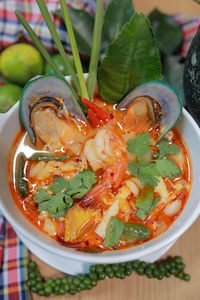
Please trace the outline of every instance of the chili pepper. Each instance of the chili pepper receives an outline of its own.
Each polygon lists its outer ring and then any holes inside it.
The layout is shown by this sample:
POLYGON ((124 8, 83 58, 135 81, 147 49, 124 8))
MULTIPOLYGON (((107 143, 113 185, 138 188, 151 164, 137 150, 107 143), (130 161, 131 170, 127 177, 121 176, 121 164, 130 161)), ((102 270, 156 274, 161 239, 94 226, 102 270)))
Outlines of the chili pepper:
POLYGON ((43 153, 36 153, 32 155, 29 159, 29 160, 34 161, 62 161, 67 159, 71 157, 73 155, 57 156, 53 156, 47 155, 43 153))
POLYGON ((24 155, 21 155, 19 159, 19 167, 17 181, 17 189, 21 197, 24 198, 27 196, 27 191, 28 187, 27 183, 24 179, 24 159, 25 159, 24 155))
POLYGON ((89 109, 88 112, 88 117, 89 123, 90 123, 92 127, 96 128, 97 127, 101 124, 101 121, 100 120, 92 109, 89 109))
POLYGON ((112 116, 99 107, 95 104, 88 100, 84 98, 82 98, 81 101, 89 108, 95 113, 99 120, 101 120, 105 122, 106 122, 112 119, 112 116))
POLYGON ((149 238, 150 236, 150 229, 147 227, 146 227, 143 225, 135 223, 124 223, 124 228, 121 236, 122 240, 133 240, 135 241, 140 240, 144 240, 149 238))

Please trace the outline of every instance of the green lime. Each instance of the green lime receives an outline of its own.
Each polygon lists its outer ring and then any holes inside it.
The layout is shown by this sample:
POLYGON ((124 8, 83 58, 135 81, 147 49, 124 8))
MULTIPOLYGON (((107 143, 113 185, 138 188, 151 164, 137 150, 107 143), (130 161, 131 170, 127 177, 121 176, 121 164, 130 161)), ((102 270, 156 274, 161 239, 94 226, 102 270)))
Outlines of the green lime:
POLYGON ((43 69, 44 65, 43 60, 40 54, 37 49, 30 45, 23 43, 15 44, 10 46, 3 51, 0 56, 0 70, 3 76, 12 82, 18 84, 23 85, 33 77, 37 75, 43 74, 43 69))
MULTIPOLYGON (((53 61, 55 62, 58 68, 63 74, 64 75, 68 75, 70 74, 68 70, 66 68, 65 70, 64 61, 61 55, 60 54, 56 54, 52 56, 53 61)), ((48 63, 45 64, 44 73, 47 74, 53 74, 55 73, 51 67, 48 63)), ((74 61, 73 56, 68 55, 69 59, 70 58, 71 65, 74 69, 75 68, 75 64, 74 61)))
POLYGON ((5 84, 1 86, 0 87, 0 113, 4 113, 6 112, 19 100, 22 89, 21 87, 14 84, 5 84))

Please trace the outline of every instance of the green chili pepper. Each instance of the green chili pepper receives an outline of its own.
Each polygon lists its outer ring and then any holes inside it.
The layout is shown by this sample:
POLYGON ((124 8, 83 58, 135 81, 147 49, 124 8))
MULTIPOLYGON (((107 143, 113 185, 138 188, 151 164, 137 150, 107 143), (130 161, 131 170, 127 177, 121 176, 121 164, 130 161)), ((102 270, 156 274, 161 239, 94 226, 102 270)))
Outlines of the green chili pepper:
POLYGON ((133 240, 135 241, 148 239, 150 236, 150 230, 149 228, 144 226, 144 225, 133 223, 124 223, 124 226, 123 231, 121 236, 122 240, 133 240))
POLYGON ((43 153, 36 153, 32 155, 29 159, 29 160, 34 161, 62 161, 72 157, 72 155, 57 156, 53 156, 47 155, 43 153))
POLYGON ((19 159, 19 167, 17 179, 17 189, 21 197, 24 198, 27 196, 27 192, 28 188, 27 182, 24 179, 24 162, 25 158, 24 155, 21 155, 19 159))
POLYGON ((106 235, 104 243, 104 245, 106 248, 110 247, 115 248, 117 247, 120 239, 120 237, 123 231, 124 226, 124 222, 123 222, 116 218, 112 216, 110 219, 109 223, 107 228, 106 235))

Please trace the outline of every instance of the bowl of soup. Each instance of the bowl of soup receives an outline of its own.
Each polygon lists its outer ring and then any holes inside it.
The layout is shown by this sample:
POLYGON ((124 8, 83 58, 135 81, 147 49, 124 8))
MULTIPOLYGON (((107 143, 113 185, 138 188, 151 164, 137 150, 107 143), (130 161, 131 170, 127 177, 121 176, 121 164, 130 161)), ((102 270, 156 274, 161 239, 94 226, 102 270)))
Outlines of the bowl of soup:
MULTIPOLYGON (((200 213, 199 190, 200 179, 199 175, 200 163, 198 158, 200 147, 200 130, 185 108, 177 124, 161 139, 159 138, 160 126, 158 120, 149 117, 151 109, 145 97, 134 102, 133 107, 125 109, 106 103, 96 93, 92 107, 86 100, 84 104, 89 105, 88 119, 76 118, 65 108, 61 114, 59 106, 62 101, 62 95, 58 95, 50 106, 45 92, 42 98, 36 94, 30 109, 32 115, 28 121, 24 121, 21 110, 21 118, 25 124, 31 123, 30 128, 34 129, 34 135, 30 134, 28 124, 26 130, 20 119, 18 102, 9 112, 0 115, 1 154, 0 159, 0 192, 1 208, 3 213, 27 247, 37 256, 54 267, 64 272, 72 274, 87 271, 91 263, 117 263, 137 259, 153 261, 162 255, 192 224, 200 213), (52 105, 56 100, 56 112, 52 105)), ((22 97, 29 97, 23 93, 22 97)))

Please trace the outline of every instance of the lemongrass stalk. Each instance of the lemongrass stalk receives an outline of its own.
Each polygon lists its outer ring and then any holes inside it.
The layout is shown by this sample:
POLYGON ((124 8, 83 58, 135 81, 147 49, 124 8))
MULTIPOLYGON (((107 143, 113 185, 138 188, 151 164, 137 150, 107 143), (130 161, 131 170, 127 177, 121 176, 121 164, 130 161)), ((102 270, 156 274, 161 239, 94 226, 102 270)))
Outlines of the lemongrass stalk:
POLYGON ((43 57, 51 67, 57 75, 58 75, 64 78, 64 76, 61 71, 60 71, 55 63, 41 42, 38 37, 27 22, 18 10, 15 10, 15 13, 18 19, 25 29, 34 43, 37 48, 40 52, 43 57))
POLYGON ((96 15, 95 19, 93 35, 92 46, 90 63, 89 67, 88 86, 88 92, 90 100, 94 99, 93 98, 94 91, 95 87, 97 73, 97 69, 99 57, 100 49, 101 38, 103 22, 103 0, 97 0, 96 3, 96 15))
POLYGON ((48 10, 44 0, 36 0, 37 3, 40 9, 42 15, 48 27, 50 32, 62 58, 63 58, 66 69, 68 70, 77 89, 79 93, 81 93, 80 86, 77 78, 76 73, 72 66, 71 67, 70 59, 69 59, 67 54, 66 54, 57 32, 54 24, 48 10))
POLYGON ((63 14, 65 24, 68 34, 70 41, 72 51, 74 59, 78 77, 81 90, 81 94, 82 98, 84 98, 89 99, 86 85, 83 73, 83 71, 82 67, 78 50, 74 34, 70 18, 69 13, 67 7, 67 3, 66 5, 65 0, 60 0, 60 2, 63 14))

